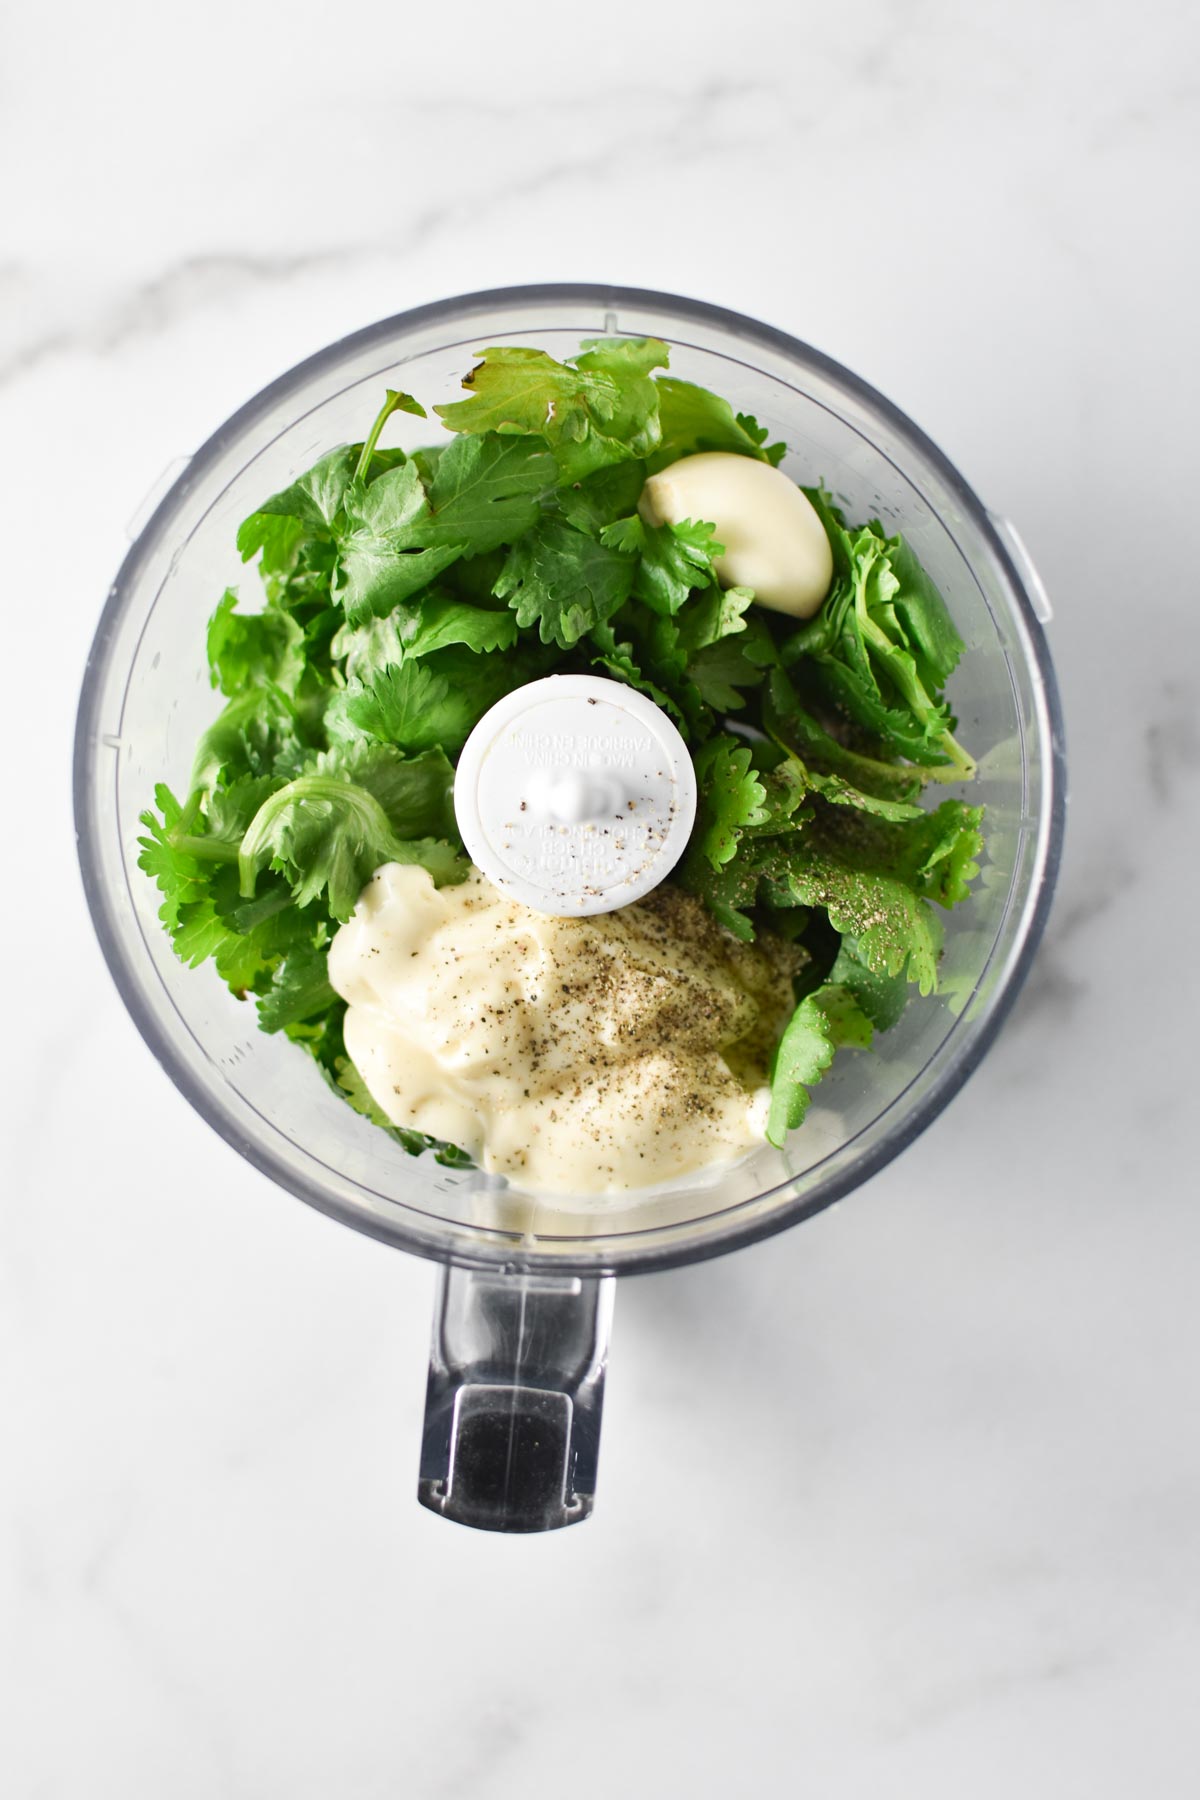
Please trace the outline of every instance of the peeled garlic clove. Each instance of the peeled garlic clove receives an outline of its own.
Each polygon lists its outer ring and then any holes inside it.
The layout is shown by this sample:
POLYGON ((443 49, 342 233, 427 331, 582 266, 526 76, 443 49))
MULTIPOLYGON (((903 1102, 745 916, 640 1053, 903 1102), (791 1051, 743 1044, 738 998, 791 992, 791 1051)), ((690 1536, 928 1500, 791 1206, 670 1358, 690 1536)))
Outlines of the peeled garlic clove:
POLYGON ((803 619, 815 615, 829 590, 833 574, 832 551, 820 518, 802 490, 783 471, 750 457, 724 452, 704 452, 680 459, 647 479, 638 505, 648 525, 677 524, 686 520, 710 522, 725 552, 713 561, 721 585, 751 587, 759 604, 803 619))

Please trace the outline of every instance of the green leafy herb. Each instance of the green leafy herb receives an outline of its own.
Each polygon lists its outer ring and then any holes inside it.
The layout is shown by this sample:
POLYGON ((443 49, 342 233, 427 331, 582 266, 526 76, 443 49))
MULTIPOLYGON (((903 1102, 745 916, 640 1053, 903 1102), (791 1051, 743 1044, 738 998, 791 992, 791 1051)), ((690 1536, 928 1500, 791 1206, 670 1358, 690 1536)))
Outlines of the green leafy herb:
POLYGON ((551 516, 545 520, 511 549, 493 591, 511 604, 520 628, 536 626, 541 640, 570 650, 593 626, 610 618, 631 594, 634 571, 633 558, 551 516))
POLYGON ((434 408, 451 431, 473 433, 492 431, 541 437, 553 453, 563 481, 578 482, 608 464, 645 456, 658 442, 658 389, 649 372, 666 364, 666 347, 654 340, 617 340, 588 340, 583 353, 564 365, 540 350, 510 346, 490 348, 462 384, 471 391, 471 399, 434 408))
POLYGON ((287 695, 295 695, 305 669, 304 632, 289 613, 273 605, 254 615, 237 612, 237 592, 227 589, 208 625, 207 648, 212 684, 228 696, 235 697, 248 688, 274 686, 287 695))
POLYGON ((694 759, 700 800, 697 823, 690 853, 705 858, 716 871, 733 859, 744 829, 762 823, 766 817, 766 791, 753 767, 751 748, 724 734, 709 740, 694 759))
POLYGON ((254 896, 258 872, 268 865, 288 879, 296 905, 304 907, 323 894, 331 916, 340 922, 349 918, 360 893, 374 870, 386 862, 419 863, 441 884, 464 878, 467 867, 449 844, 433 839, 398 839, 384 808, 367 788, 334 775, 300 776, 269 797, 250 823, 238 852, 240 890, 245 899, 254 896))
POLYGON ((752 416, 735 413, 727 401, 703 388, 667 375, 657 380, 661 443, 651 465, 651 473, 686 455, 714 451, 741 454, 778 465, 787 449, 783 442, 766 446, 767 431, 752 416))
POLYGON ((830 698, 895 753, 931 764, 934 779, 961 779, 974 773, 974 762, 953 737, 954 720, 939 691, 955 666, 963 648, 940 595, 900 537, 887 539, 877 521, 850 533, 827 494, 819 489, 807 490, 833 545, 835 574, 832 588, 817 616, 794 633, 781 649, 785 665, 806 657, 830 698))
POLYGON ((633 580, 633 593, 655 612, 669 616, 678 613, 693 590, 714 583, 712 563, 723 547, 715 541, 711 524, 687 521, 657 527, 647 526, 641 518, 634 516, 616 521, 600 530, 602 544, 638 558, 633 580))
POLYGON ((788 1131, 802 1123, 810 1101, 809 1089, 819 1081, 831 1064, 839 1047, 868 1048, 873 1035, 871 1022, 848 987, 830 984, 811 993, 798 1005, 777 1048, 771 1079, 771 1100, 766 1134, 769 1142, 782 1148, 788 1131))
POLYGON ((674 718, 691 747, 700 795, 695 831, 674 876, 742 943, 768 932, 793 944, 795 1011, 774 1055, 769 1137, 781 1144, 840 1046, 863 1048, 898 1020, 913 984, 925 995, 937 986, 943 911, 966 901, 982 857, 981 809, 954 798, 926 810, 924 788, 971 775, 945 692, 964 649, 943 599, 909 545, 875 521, 852 527, 823 489, 807 490, 830 538, 835 580, 817 616, 802 625, 757 607, 750 589, 721 587, 715 564, 723 550, 711 521, 650 527, 638 511, 646 474, 697 452, 727 452, 779 465, 785 447, 721 396, 667 374, 667 347, 653 338, 590 339, 562 362, 534 347, 489 348, 465 379, 467 398, 436 409, 448 433, 411 453, 380 441, 392 415, 427 416, 413 397, 389 389, 362 442, 334 447, 253 511, 236 534, 243 561, 257 560, 265 601, 256 612, 227 588, 207 623, 208 670, 225 703, 199 740, 184 800, 159 785, 139 839, 139 865, 158 886, 160 920, 186 964, 210 963, 238 997, 253 997, 261 1027, 303 1047, 335 1090, 406 1149, 462 1167, 462 1151, 389 1123, 345 1053, 343 1004, 328 982, 328 945, 381 862, 419 863, 440 884, 467 874, 453 811, 454 760, 480 717, 508 691, 550 673, 598 669, 646 694, 674 718))

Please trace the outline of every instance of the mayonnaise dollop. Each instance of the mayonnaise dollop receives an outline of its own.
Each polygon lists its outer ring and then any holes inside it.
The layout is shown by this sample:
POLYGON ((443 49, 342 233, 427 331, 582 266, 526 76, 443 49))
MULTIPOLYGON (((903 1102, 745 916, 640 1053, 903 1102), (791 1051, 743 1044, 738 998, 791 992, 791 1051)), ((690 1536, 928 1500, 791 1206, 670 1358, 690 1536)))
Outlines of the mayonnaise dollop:
POLYGON ((668 886, 619 911, 582 919, 542 916, 504 895, 476 871, 462 885, 437 889, 425 869, 392 863, 377 871, 329 949, 329 979, 347 1004, 345 1046, 374 1099, 393 1122, 460 1146, 483 1168, 542 1192, 581 1195, 629 1190, 737 1158, 762 1142, 767 1060, 789 1011, 791 990, 784 946, 773 954, 735 941, 689 896, 668 886))

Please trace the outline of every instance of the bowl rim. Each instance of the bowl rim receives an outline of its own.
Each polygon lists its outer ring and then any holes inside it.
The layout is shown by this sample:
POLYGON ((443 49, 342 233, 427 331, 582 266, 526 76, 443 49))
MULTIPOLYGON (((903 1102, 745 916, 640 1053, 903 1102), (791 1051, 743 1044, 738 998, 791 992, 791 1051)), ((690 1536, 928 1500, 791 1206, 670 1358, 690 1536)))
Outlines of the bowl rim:
POLYGON ((582 1276, 652 1272, 710 1259, 763 1240, 812 1217, 861 1186, 915 1142, 958 1093, 992 1047, 1023 986, 1043 935, 1061 865, 1066 811, 1066 763, 1061 698, 1047 642, 1023 576, 985 505, 938 445, 885 395, 836 360, 791 334, 731 309, 662 291, 602 283, 562 282, 477 290, 409 308, 351 332, 287 369, 230 415, 200 446, 145 520, 114 578, 88 654, 77 713, 72 778, 76 839, 85 896, 104 958, 123 1002, 144 1041, 181 1093, 231 1147, 281 1188, 334 1219, 400 1249, 454 1266, 582 1276), (1044 853, 1023 935, 1005 981, 966 1050, 948 1063, 900 1123, 812 1194, 781 1198, 769 1211, 738 1218, 790 1184, 732 1204, 727 1225, 715 1225, 695 1242, 679 1240, 679 1223, 615 1232, 612 1238, 581 1239, 579 1251, 531 1251, 497 1231, 497 1242, 447 1248, 413 1231, 405 1222, 358 1211, 300 1177, 268 1145, 251 1137, 217 1106, 193 1076, 144 997, 141 980, 125 949, 111 898, 88 851, 101 685, 109 642, 145 562, 171 524, 197 474, 217 465, 230 444, 282 400, 339 362, 427 325, 545 303, 584 305, 619 315, 623 309, 662 309, 706 329, 722 331, 819 372, 891 429, 897 438, 932 467, 977 531, 1005 577, 1020 616, 1045 711, 1047 816, 1044 853))

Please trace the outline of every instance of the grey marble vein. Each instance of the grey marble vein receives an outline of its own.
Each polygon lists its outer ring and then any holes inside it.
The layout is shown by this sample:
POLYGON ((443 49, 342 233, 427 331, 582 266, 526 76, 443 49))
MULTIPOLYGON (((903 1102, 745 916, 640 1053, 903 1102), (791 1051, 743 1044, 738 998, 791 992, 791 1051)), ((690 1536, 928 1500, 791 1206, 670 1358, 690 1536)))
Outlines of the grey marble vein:
POLYGON ((1200 772, 1200 701, 1195 683, 1172 678, 1163 684, 1158 707, 1144 727, 1143 736, 1147 777, 1151 793, 1161 808, 1169 805, 1179 786, 1200 772))
POLYGON ((346 253, 337 249, 291 254, 249 254, 218 251, 188 256, 105 306, 97 315, 76 325, 59 327, 23 344, 0 363, 0 386, 28 373, 60 355, 83 353, 98 357, 114 353, 139 337, 161 333, 191 309, 224 304, 246 288, 275 283, 337 263, 346 253))
MULTIPOLYGON (((570 137, 535 167, 487 172, 464 193, 447 192, 371 238, 352 238, 293 253, 215 249, 182 258, 102 305, 95 313, 28 338, 0 361, 0 387, 63 355, 105 356, 141 337, 160 334, 190 312, 226 304, 242 292, 340 268, 347 271, 366 263, 412 257, 437 239, 471 227, 485 213, 497 220, 556 193, 590 189, 642 168, 654 170, 656 179, 677 160, 718 163, 762 143, 763 134, 723 126, 721 108, 772 95, 772 88, 713 77, 686 92, 665 96, 654 91, 623 90, 591 100, 590 110, 605 127, 594 147, 573 152, 570 137), (643 122, 630 129, 623 116, 630 105, 643 122), (691 129, 697 115, 705 119, 704 133, 696 138, 691 129)), ((405 109, 410 121, 426 113, 448 128, 462 102, 424 101, 405 109)), ((569 118, 578 104, 562 101, 546 107, 549 117, 569 118)), ((29 280, 29 271, 9 263, 6 274, 14 288, 29 280)), ((482 108, 502 123, 514 109, 495 102, 482 108)))

